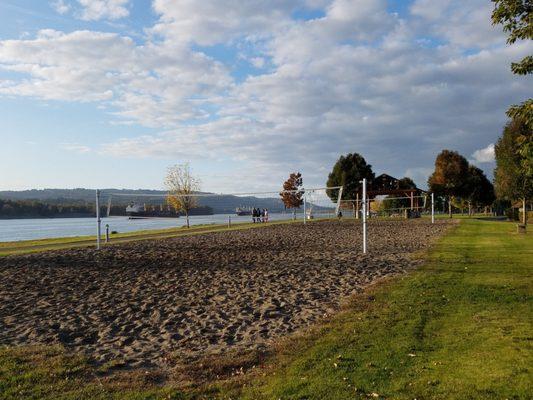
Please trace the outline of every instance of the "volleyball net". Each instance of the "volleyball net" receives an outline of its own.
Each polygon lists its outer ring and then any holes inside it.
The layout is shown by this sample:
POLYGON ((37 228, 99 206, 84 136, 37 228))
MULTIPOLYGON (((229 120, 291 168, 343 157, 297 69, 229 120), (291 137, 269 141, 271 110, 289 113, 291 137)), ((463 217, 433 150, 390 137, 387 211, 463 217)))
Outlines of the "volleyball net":
POLYGON ((97 236, 99 241, 102 234, 102 221, 107 231, 125 232, 138 230, 205 225, 230 225, 244 223, 265 223, 286 220, 299 220, 305 223, 310 220, 332 218, 338 216, 342 194, 342 187, 321 187, 291 190, 238 193, 214 193, 200 192, 181 194, 158 191, 138 191, 132 192, 113 190, 97 190, 97 236))

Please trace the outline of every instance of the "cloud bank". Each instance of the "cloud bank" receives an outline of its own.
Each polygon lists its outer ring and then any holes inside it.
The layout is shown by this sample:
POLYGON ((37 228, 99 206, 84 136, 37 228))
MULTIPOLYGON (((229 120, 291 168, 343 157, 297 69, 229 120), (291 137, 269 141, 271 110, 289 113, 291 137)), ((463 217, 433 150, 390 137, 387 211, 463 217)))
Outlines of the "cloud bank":
MULTIPOLYGON (((137 124, 159 130, 157 134, 113 139, 99 150, 106 155, 120 157, 166 157, 181 161, 232 159, 260 178, 260 184, 273 187, 292 170, 300 170, 309 184, 324 184, 328 170, 341 153, 361 152, 377 171, 399 176, 410 174, 423 185, 438 152, 445 147, 472 155, 478 162, 491 162, 489 146, 500 132, 508 105, 522 100, 532 93, 530 81, 511 75, 509 63, 533 51, 531 42, 506 47, 504 34, 490 24, 491 3, 484 0, 413 1, 405 13, 393 12, 386 0, 318 0, 228 1, 156 0, 151 4, 158 21, 145 29, 142 43, 124 34, 89 31, 62 32, 43 28, 33 39, 0 41, 0 69, 16 73, 17 78, 0 81, 0 95, 78 102, 93 102, 109 110, 112 123, 137 124), (248 60, 252 71, 244 73, 233 65, 238 57, 248 60), (218 45, 235 56, 228 60, 213 54, 218 45)), ((83 8, 81 18, 89 20, 127 18, 127 0, 78 1, 83 8)), ((57 1, 58 8, 69 4, 57 1)))

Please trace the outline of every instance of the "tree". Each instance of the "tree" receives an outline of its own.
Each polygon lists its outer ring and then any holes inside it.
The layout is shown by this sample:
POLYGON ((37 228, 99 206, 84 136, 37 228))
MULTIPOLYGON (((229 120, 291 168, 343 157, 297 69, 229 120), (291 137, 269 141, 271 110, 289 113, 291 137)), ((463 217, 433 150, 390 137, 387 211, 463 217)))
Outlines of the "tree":
POLYGON ((189 214, 192 209, 198 206, 198 202, 197 197, 193 195, 200 190, 200 181, 191 174, 190 168, 188 163, 183 164, 178 164, 168 168, 165 184, 168 190, 167 201, 177 212, 183 212, 186 217, 187 228, 190 228, 189 218, 189 214))
POLYGON ((503 134, 498 141, 495 146, 496 168, 494 173, 495 177, 495 187, 498 198, 511 201, 521 200, 524 210, 522 223, 526 226, 527 220, 526 205, 527 201, 533 197, 533 175, 531 170, 528 166, 531 162, 531 155, 523 151, 524 148, 520 146, 519 138, 524 137, 531 139, 533 133, 522 119, 514 119, 508 123, 504 129, 503 134))
POLYGON ((303 179, 301 173, 297 172, 295 173, 291 173, 289 177, 283 184, 283 190, 280 194, 282 200, 286 209, 294 209, 294 212, 296 212, 296 208, 300 208, 303 203, 303 197, 304 193, 303 186, 303 179))
POLYGON ((452 202, 454 197, 461 197, 465 192, 467 182, 468 170, 469 165, 467 160, 457 152, 448 150, 443 150, 437 157, 435 163, 435 170, 428 180, 428 185, 431 191, 437 195, 444 196, 448 199, 449 217, 452 218, 452 202))
MULTIPOLYGON (((503 31, 509 33, 507 43, 511 45, 518 40, 529 40, 533 39, 533 3, 529 0, 492 0, 495 5, 492 16, 492 20, 493 24, 499 24, 503 25, 503 31)), ((507 113, 511 119, 520 118, 533 130, 533 99, 529 99, 519 105, 514 105, 509 109, 507 113)), ((527 75, 533 73, 533 56, 529 55, 519 61, 511 64, 512 72, 519 75, 527 75)))
POLYGON ((404 178, 399 179, 398 184, 398 188, 401 189, 416 189, 416 185, 412 179, 408 177, 404 177, 404 178))
POLYGON ((491 205, 495 201, 494 189, 493 185, 487 178, 482 170, 472 165, 469 165, 464 198, 468 207, 469 212, 469 216, 472 215, 472 207, 486 207, 491 205))
MULTIPOLYGON (((341 156, 337 161, 328 177, 327 184, 328 187, 339 186, 343 186, 343 190, 342 199, 347 200, 351 200, 355 199, 356 195, 361 189, 361 185, 360 181, 365 177, 370 185, 375 176, 371 165, 366 163, 366 161, 359 153, 351 153, 345 156, 341 156)), ((328 197, 333 201, 337 201, 338 194, 338 190, 328 190, 327 193, 328 197)))

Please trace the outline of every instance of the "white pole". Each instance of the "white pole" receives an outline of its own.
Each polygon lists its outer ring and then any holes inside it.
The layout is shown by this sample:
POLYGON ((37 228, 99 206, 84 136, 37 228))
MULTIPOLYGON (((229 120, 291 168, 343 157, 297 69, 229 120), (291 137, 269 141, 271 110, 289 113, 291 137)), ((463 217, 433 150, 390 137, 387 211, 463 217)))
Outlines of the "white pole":
POLYGON ((340 189, 339 189, 337 202, 335 212, 335 216, 333 217, 338 217, 340 209, 341 209, 341 204, 343 191, 343 187, 342 185, 340 189))
POLYGON ((364 178, 362 182, 363 185, 362 190, 363 204, 362 202, 363 210, 363 254, 366 254, 367 250, 367 205, 366 196, 367 198, 366 191, 366 178, 364 178))
POLYGON ((106 215, 109 219, 111 210, 111 205, 112 199, 110 194, 108 201, 107 210, 107 215, 106 215))
POLYGON ((357 193, 356 196, 356 219, 359 219, 359 208, 360 202, 359 197, 359 193, 357 193))
POLYGON ((304 224, 306 224, 306 194, 304 191, 303 200, 303 212, 304 224))
POLYGON ((434 193, 431 193, 431 221, 433 225, 435 223, 434 206, 434 193))
POLYGON ((101 232, 101 228, 100 207, 100 192, 97 188, 96 193, 96 212, 97 232, 97 242, 96 240, 97 245, 96 247, 98 251, 100 248, 101 232))

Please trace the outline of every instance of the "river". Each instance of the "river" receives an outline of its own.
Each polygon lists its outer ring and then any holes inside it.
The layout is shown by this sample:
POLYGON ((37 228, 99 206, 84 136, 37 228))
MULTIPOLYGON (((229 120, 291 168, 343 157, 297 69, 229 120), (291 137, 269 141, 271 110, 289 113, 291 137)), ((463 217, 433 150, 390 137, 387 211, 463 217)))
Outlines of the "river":
MULTIPOLYGON (((51 218, 49 219, 10 219, 0 220, 0 242, 27 240, 96 235, 96 222, 94 218, 51 218)), ((126 217, 113 217, 111 218, 102 218, 102 233, 104 233, 106 224, 109 224, 110 231, 116 231, 120 233, 144 230, 151 230, 185 226, 186 218, 181 217, 177 219, 135 219, 131 220, 126 217)), ((232 222, 251 222, 251 216, 237 216, 233 214, 217 214, 205 216, 190 216, 190 225, 213 224, 227 224, 230 216, 232 222)), ((273 213, 268 216, 271 221, 288 219, 292 218, 292 213, 273 213)), ((297 217, 302 218, 301 214, 297 217)))

